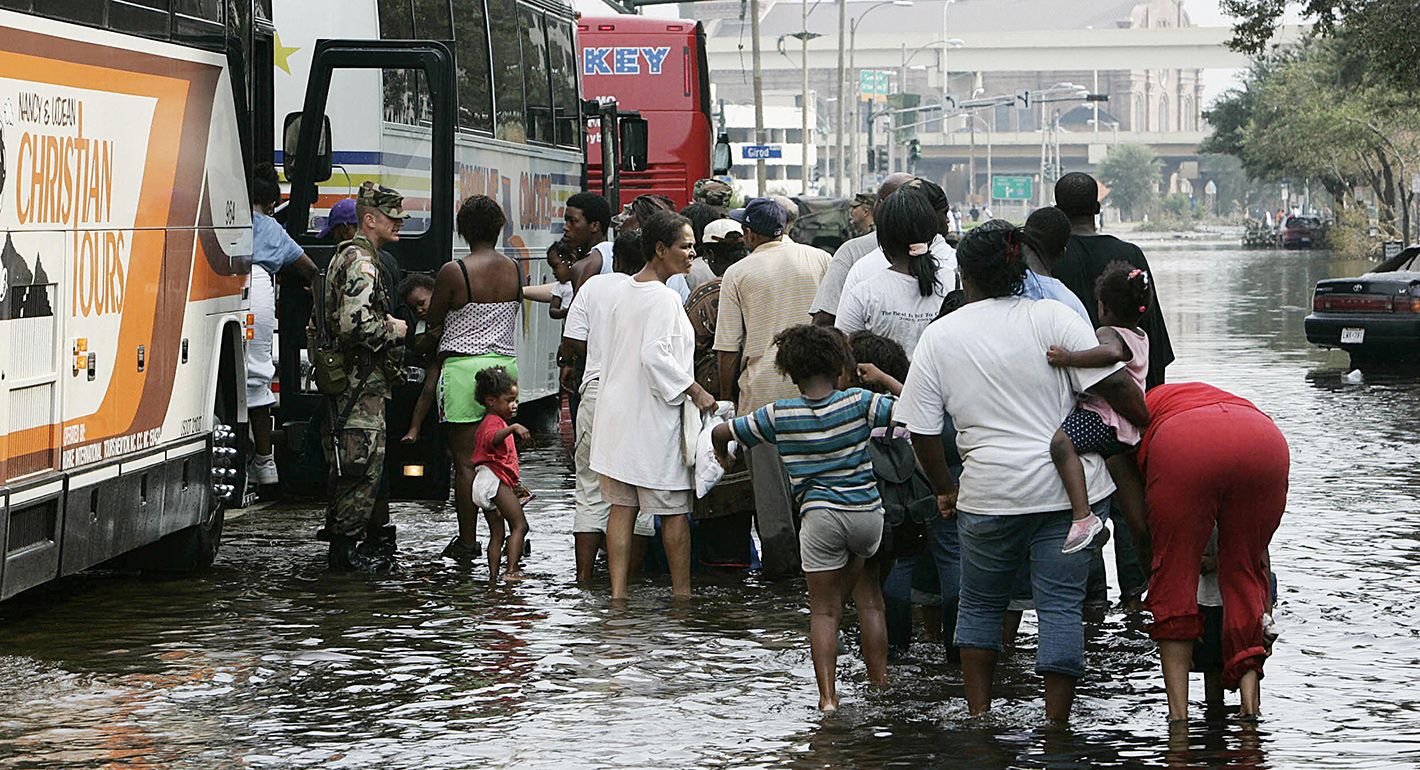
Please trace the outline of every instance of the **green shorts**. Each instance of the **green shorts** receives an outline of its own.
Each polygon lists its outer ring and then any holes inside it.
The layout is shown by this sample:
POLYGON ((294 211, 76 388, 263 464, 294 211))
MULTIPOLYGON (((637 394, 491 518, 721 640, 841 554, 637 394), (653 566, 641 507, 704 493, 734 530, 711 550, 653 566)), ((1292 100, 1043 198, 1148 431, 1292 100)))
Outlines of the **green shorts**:
POLYGON ((484 354, 475 356, 451 356, 443 362, 438 381, 438 406, 440 423, 472 423, 480 421, 486 410, 475 398, 475 379, 477 372, 501 365, 516 379, 518 375, 517 358, 496 354, 484 354))

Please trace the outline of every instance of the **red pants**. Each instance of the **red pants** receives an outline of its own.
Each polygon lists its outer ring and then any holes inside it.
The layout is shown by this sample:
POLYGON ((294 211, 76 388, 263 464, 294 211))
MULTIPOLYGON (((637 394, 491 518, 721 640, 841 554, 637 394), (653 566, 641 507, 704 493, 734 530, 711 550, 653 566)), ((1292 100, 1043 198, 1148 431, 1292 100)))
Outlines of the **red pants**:
POLYGON ((1216 404, 1177 413, 1158 426, 1148 451, 1145 478, 1153 552, 1153 570, 1146 603, 1155 620, 1150 633, 1155 640, 1192 640, 1201 637, 1204 623, 1196 602, 1201 557, 1215 524, 1219 530, 1218 576, 1223 602, 1222 647, 1225 685, 1232 689, 1246 670, 1261 671, 1265 654, 1261 619, 1270 587, 1264 556, 1285 509, 1290 453, 1283 435, 1266 415, 1241 405, 1216 404))

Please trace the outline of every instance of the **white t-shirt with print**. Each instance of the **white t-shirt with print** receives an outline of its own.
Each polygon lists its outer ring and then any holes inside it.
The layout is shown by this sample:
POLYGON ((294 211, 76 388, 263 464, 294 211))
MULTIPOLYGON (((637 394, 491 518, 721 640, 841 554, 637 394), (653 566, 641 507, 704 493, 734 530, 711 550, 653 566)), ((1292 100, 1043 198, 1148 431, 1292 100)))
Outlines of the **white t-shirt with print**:
MULTIPOLYGON (((840 313, 843 301, 852 287, 865 281, 877 272, 889 270, 892 265, 881 248, 877 247, 853 264, 844 286, 844 294, 840 301, 840 313)), ((949 245, 941 235, 936 235, 929 245, 929 249, 937 261, 939 279, 947 291, 960 287, 957 278, 957 262, 955 249, 949 245)))
POLYGON ((916 277, 891 270, 875 271, 866 281, 848 285, 841 299, 834 325, 848 335, 863 330, 892 339, 900 344, 911 361, 920 337, 926 328, 938 316, 947 291, 952 288, 952 276, 939 271, 938 279, 947 281, 946 285, 939 284, 926 297, 921 294, 916 277))
MULTIPOLYGON (((916 434, 939 435, 947 412, 956 422, 958 447, 964 459, 957 506, 972 514, 1012 515, 1069 510, 1069 501, 1049 453, 1050 440, 1077 402, 1077 395, 1114 372, 1123 365, 1087 369, 1050 367, 1045 356, 1051 344, 1075 351, 1097 346, 1094 329, 1066 306, 1056 301, 1008 297, 971 302, 929 326, 921 337, 894 417, 916 434)), ((1082 455, 1091 502, 1102 500, 1116 489, 1097 454, 1082 455)))

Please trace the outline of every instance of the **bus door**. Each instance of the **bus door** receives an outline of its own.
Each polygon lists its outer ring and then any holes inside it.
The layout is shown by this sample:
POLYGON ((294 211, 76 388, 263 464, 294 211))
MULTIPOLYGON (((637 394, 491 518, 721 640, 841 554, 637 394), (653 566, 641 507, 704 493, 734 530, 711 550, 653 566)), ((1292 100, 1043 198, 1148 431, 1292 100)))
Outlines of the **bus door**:
MULTIPOLYGON (((286 117, 282 159, 292 192, 285 214, 285 228, 322 269, 327 265, 337 245, 332 236, 321 236, 331 209, 341 199, 353 197, 367 179, 403 193, 405 209, 411 213, 397 242, 388 245, 384 283, 398 314, 417 325, 396 294, 401 275, 420 272, 432 275, 451 258, 455 214, 454 169, 455 83, 453 57, 446 44, 430 41, 375 41, 321 40, 315 46, 303 111, 286 117)), ((325 463, 319 446, 318 421, 329 411, 325 399, 315 390, 305 349, 312 299, 305 291, 283 291, 278 298, 280 404, 278 420, 285 434, 276 460, 289 491, 319 493, 325 489, 325 463)), ((446 500, 448 495, 449 465, 435 419, 426 420, 419 443, 402 444, 424 374, 413 351, 407 350, 405 376, 396 384, 388 412, 386 461, 392 500, 446 500)))

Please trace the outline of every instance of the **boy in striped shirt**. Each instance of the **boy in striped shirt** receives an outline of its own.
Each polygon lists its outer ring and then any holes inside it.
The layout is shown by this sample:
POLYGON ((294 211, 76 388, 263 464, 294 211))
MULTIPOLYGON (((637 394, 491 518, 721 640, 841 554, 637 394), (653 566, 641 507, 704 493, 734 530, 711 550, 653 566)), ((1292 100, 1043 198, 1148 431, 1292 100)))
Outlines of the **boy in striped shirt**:
POLYGON ((811 607, 811 649, 822 712, 834 712, 839 705, 835 687, 838 630, 844 598, 851 590, 859 615, 863 653, 872 684, 887 685, 887 640, 880 583, 874 570, 864 570, 864 562, 876 553, 882 537, 883 511, 867 447, 873 427, 890 427, 894 398, 856 388, 842 389, 854 362, 844 334, 831 327, 798 324, 775 336, 775 367, 798 386, 801 397, 780 400, 715 428, 712 437, 721 464, 730 467, 728 444, 732 440, 747 448, 763 443, 775 444, 786 466, 800 514, 800 557, 807 580, 811 607))

